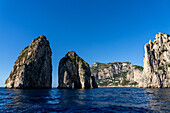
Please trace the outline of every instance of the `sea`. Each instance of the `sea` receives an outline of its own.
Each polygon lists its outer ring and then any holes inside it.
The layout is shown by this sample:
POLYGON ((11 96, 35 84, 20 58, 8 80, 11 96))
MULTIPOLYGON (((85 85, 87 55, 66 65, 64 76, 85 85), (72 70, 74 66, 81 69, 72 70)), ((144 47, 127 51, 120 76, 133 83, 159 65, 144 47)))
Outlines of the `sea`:
POLYGON ((85 89, 59 89, 55 88, 49 89, 10 89, 0 88, 0 112, 19 113, 45 113, 52 112, 50 113, 63 112, 72 113, 76 112, 78 113, 82 112, 84 113, 88 112, 107 113, 111 112, 116 113, 139 113, 137 112, 146 113, 156 112, 166 113, 170 112, 170 89, 146 89, 130 87, 114 87, 110 88, 106 87, 108 88, 85 89))

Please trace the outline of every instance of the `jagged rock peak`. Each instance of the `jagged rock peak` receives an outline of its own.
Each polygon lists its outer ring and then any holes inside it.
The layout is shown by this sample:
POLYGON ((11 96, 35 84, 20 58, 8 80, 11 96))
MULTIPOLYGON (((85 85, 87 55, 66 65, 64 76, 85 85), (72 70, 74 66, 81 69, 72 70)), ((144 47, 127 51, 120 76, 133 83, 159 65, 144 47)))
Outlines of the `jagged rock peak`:
POLYGON ((68 56, 79 56, 74 52, 76 51, 67 51, 69 52, 65 55, 68 56))
POLYGON ((42 35, 38 37, 31 41, 33 42, 30 43, 33 43, 37 41, 38 40, 42 39, 46 40, 46 37, 43 35, 42 35))
POLYGON ((15 63, 13 69, 10 74, 10 75, 6 81, 5 86, 7 88, 51 88, 52 78, 52 65, 51 56, 52 54, 49 42, 44 35, 42 35, 32 41, 30 45, 25 48, 20 54, 15 63))
POLYGON ((139 87, 156 88, 163 88, 170 87, 170 35, 163 33, 157 33, 153 42, 151 41, 145 45, 145 49, 144 66, 144 70, 139 85, 139 87))
POLYGON ((170 35, 160 32, 158 33, 157 33, 155 37, 154 42, 152 42, 153 44, 156 40, 157 42, 163 40, 161 41, 165 41, 169 40, 170 36, 170 35))
POLYGON ((58 79, 59 84, 58 88, 89 88, 97 88, 97 85, 95 81, 95 77, 94 79, 91 75, 89 64, 86 62, 81 58, 73 51, 68 51, 68 53, 61 59, 59 64, 58 79))

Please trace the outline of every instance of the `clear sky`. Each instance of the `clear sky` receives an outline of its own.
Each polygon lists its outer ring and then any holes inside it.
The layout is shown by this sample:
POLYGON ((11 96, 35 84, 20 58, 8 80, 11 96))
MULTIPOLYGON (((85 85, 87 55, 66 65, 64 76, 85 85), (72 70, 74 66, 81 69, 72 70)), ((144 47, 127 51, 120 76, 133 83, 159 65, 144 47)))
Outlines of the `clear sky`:
POLYGON ((55 88, 58 84, 58 68, 59 60, 70 50, 74 50, 81 57, 91 65, 95 62, 104 62, 102 63, 127 61, 137 65, 143 66, 144 49, 144 45, 150 41, 148 40, 153 40, 157 32, 170 33, 170 0, 0 0, 0 86, 4 86, 5 81, 9 75, 13 67, 15 61, 23 49, 30 44, 33 39, 41 35, 45 35, 49 41, 53 54, 52 53, 53 71, 53 85, 55 88))

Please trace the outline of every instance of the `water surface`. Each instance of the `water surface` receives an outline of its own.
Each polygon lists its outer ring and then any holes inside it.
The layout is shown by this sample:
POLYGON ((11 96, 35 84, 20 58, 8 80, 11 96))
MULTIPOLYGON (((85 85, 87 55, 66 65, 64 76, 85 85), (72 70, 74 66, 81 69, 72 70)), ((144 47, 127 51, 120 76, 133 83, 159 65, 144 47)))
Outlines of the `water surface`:
POLYGON ((116 87, 114 88, 109 88, 87 89, 55 89, 57 88, 49 89, 8 89, 0 88, 0 112, 56 112, 170 112, 170 89, 146 89, 134 88, 120 87, 116 87))

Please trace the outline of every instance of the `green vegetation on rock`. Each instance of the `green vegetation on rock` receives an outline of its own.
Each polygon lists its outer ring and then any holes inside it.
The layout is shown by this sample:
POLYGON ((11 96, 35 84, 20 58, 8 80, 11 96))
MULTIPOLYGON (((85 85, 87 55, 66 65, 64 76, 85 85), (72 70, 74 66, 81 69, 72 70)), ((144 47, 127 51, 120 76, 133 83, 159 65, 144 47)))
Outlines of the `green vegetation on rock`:
POLYGON ((120 72, 122 73, 115 74, 113 77, 116 79, 123 77, 121 78, 126 79, 127 72, 120 72))
POLYGON ((160 66, 159 65, 158 70, 164 70, 164 66, 160 66))
POLYGON ((135 69, 140 69, 138 70, 143 71, 143 67, 141 66, 134 65, 135 69))
POLYGON ((98 79, 97 82, 99 86, 125 86, 129 85, 132 86, 136 86, 138 83, 134 81, 132 81, 126 80, 126 78, 127 72, 121 72, 121 73, 113 75, 113 78, 98 79))
POLYGON ((22 54, 17 58, 20 59, 24 57, 27 56, 28 52, 28 48, 27 50, 28 47, 25 47, 27 48, 23 50, 20 54, 22 54))
POLYGON ((155 74, 158 74, 158 72, 154 71, 155 74))
POLYGON ((128 80, 123 80, 121 83, 122 87, 123 86, 129 85, 130 81, 128 80))
POLYGON ((68 57, 64 57, 61 59, 63 62, 67 62, 65 61, 70 60, 70 63, 75 64, 79 62, 83 62, 86 63, 83 59, 78 56, 74 51, 67 51, 69 52, 65 55, 68 57))
POLYGON ((125 79, 121 81, 120 80, 116 80, 112 78, 107 78, 105 79, 99 79, 97 80, 97 84, 100 86, 104 86, 102 87, 107 86, 126 86, 131 85, 129 86, 134 86, 138 85, 138 83, 134 81, 125 80, 125 79))
POLYGON ((170 67, 170 63, 166 65, 168 66, 169 67, 170 67))
POLYGON ((162 52, 167 52, 169 50, 166 49, 164 49, 160 52, 164 53, 162 52))
POLYGON ((38 37, 33 40, 32 42, 36 42, 35 41, 40 39, 41 38, 45 38, 45 39, 47 38, 43 35, 42 35, 38 37))

